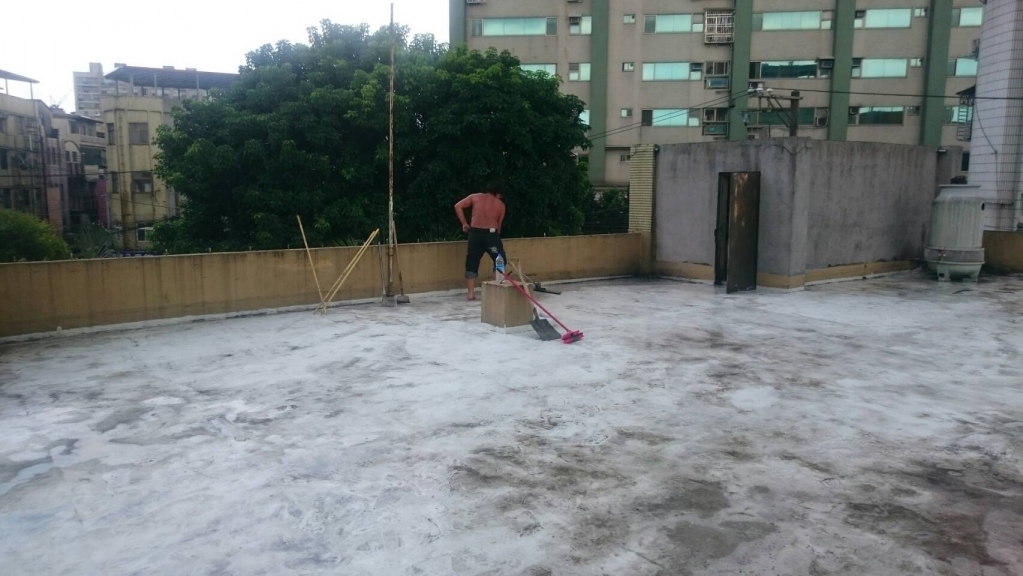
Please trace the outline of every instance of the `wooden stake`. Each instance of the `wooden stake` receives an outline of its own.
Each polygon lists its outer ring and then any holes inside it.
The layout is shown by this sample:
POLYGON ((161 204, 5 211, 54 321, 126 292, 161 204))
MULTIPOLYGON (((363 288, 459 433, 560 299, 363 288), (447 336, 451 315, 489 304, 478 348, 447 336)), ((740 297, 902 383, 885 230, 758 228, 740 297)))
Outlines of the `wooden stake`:
POLYGON ((296 216, 307 254, 319 297, 322 304, 323 298, 323 294, 318 279, 317 273, 311 256, 311 252, 309 247, 300 216, 296 216))
POLYGON ((327 296, 321 303, 322 312, 326 315, 327 307, 332 301, 359 261, 379 232, 379 229, 373 231, 369 237, 346 268, 345 270, 332 287, 327 296))

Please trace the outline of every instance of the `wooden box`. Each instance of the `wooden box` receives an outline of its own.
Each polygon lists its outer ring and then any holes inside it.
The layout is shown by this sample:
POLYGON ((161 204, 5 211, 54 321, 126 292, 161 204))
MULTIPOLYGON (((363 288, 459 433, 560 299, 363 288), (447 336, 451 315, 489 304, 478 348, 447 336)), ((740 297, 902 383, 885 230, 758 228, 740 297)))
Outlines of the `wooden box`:
MULTIPOLYGON (((495 281, 483 282, 482 293, 481 322, 502 328, 508 328, 528 325, 533 316, 533 304, 509 282, 499 283, 495 281)), ((529 284, 523 287, 532 294, 529 284)))

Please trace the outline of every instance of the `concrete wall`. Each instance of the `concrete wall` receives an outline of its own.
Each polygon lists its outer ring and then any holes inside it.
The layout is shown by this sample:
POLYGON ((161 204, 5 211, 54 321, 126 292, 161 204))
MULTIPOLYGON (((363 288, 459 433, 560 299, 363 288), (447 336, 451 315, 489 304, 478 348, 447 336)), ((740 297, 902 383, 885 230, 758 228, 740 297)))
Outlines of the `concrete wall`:
POLYGON ((758 284, 789 289, 814 281, 910 268, 921 255, 927 238, 931 204, 939 183, 951 178, 951 166, 959 161, 960 149, 950 148, 944 155, 926 147, 854 142, 831 142, 800 138, 662 146, 657 159, 654 220, 655 268, 661 274, 704 279, 713 278, 718 174, 722 172, 760 171, 761 179, 758 284))
POLYGON ((1023 273, 1023 232, 985 231, 984 236, 984 242, 986 266, 999 272, 1012 273, 1023 273))
MULTIPOLYGON (((197 315, 237 312, 316 303, 320 301, 304 249, 279 251, 228 253, 122 259, 0 264, 0 337, 65 329, 197 315)), ((550 280, 629 275, 638 273, 642 254, 640 234, 609 235, 506 240, 506 249, 513 260, 520 259, 527 273, 536 280, 550 280)), ((402 245, 398 250, 407 294, 463 287, 465 244, 461 242, 402 245)), ((371 298, 381 294, 381 278, 376 248, 365 255, 335 300, 371 298)), ((321 286, 326 291, 359 249, 355 248, 328 248, 312 250, 321 286)))

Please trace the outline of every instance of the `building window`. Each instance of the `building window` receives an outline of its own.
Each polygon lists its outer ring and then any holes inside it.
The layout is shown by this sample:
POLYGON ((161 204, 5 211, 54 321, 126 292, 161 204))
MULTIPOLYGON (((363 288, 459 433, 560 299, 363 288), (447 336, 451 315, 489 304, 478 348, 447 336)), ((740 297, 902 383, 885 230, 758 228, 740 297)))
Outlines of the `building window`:
POLYGON ((753 18, 753 31, 798 30, 821 30, 822 15, 820 11, 793 11, 791 12, 774 12, 754 13, 753 18))
POLYGON ((853 27, 860 28, 876 29, 883 28, 910 28, 912 23, 912 9, 906 8, 904 9, 874 9, 857 11, 853 27))
POLYGON ((623 62, 622 69, 623 72, 633 72, 635 69, 635 63, 633 62, 623 62))
POLYGON ((648 109, 642 111, 642 125, 656 127, 700 127, 700 116, 698 112, 693 113, 688 109, 648 109))
POLYGON ((119 185, 119 173, 117 172, 110 173, 111 191, 114 194, 120 194, 119 185))
POLYGON ((976 59, 970 58, 958 58, 956 59, 949 60, 948 69, 948 76, 964 77, 976 76, 977 74, 978 63, 976 59))
POLYGON ((584 110, 579 114, 579 119, 580 123, 585 124, 588 130, 590 124, 590 110, 584 110))
POLYGON ((535 18, 498 18, 478 19, 472 21, 472 36, 526 36, 557 35, 557 18, 533 17, 535 18))
POLYGON ((620 162, 622 163, 626 163, 631 162, 631 154, 623 154, 621 155, 620 156, 620 162))
POLYGON ((849 125, 902 125, 904 122, 905 112, 905 108, 900 106, 891 107, 864 106, 850 108, 849 125))
POLYGON ((9 162, 8 151, 5 149, 0 149, 0 170, 9 170, 9 162))
POLYGON ((66 162, 70 163, 71 161, 71 152, 69 151, 65 151, 65 156, 66 162))
POLYGON ((136 242, 142 243, 149 242, 153 231, 153 227, 145 226, 136 229, 136 242))
POLYGON ((704 28, 703 19, 703 14, 661 14, 659 15, 647 15, 645 18, 645 33, 678 33, 703 32, 704 28))
POLYGON ((974 106, 952 106, 950 107, 946 107, 946 123, 954 125, 972 123, 974 110, 974 106))
POLYGON ((592 16, 569 16, 569 35, 590 35, 592 32, 592 16))
POLYGON ((730 62, 727 61, 706 62, 705 72, 707 77, 716 76, 728 76, 730 73, 730 62))
POLYGON ((817 77, 818 67, 817 61, 810 60, 806 61, 775 61, 751 62, 750 67, 750 79, 812 79, 817 77))
POLYGON ((923 58, 913 58, 909 60, 909 66, 911 67, 918 68, 923 66, 923 58))
POLYGON ((727 89, 730 85, 730 77, 707 77, 705 81, 705 89, 727 89))
POLYGON ((952 20, 953 26, 962 27, 980 27, 983 23, 984 7, 968 7, 953 9, 952 14, 952 20))
POLYGON ((820 30, 828 30, 832 29, 832 25, 834 17, 834 11, 830 10, 826 10, 821 12, 821 17, 820 30))
POLYGON ((636 24, 637 20, 635 14, 625 14, 623 17, 623 24, 629 25, 632 24, 636 24))
POLYGON ((633 109, 631 108, 625 108, 621 109, 621 117, 624 118, 632 118, 633 116, 633 109))
POLYGON ((149 127, 148 123, 129 123, 129 143, 132 145, 150 145, 149 134, 149 127))
POLYGON ((674 81, 697 80, 702 79, 702 75, 703 63, 676 62, 664 62, 660 63, 644 63, 642 73, 642 81, 674 81))
POLYGON ((132 194, 149 194, 153 193, 153 178, 151 172, 132 172, 132 194))
POLYGON ((965 152, 962 154, 961 165, 961 172, 969 172, 970 166, 970 152, 965 152))
POLYGON ((904 59, 862 59, 860 67, 853 70, 853 77, 860 78, 905 78, 908 74, 908 60, 904 59))
MULTIPOLYGON (((781 109, 775 110, 755 110, 750 110, 749 126, 787 126, 790 121, 790 110, 781 109)), ((799 125, 803 127, 813 127, 817 114, 816 109, 803 107, 799 109, 799 125)))
POLYGON ((112 145, 116 144, 115 133, 115 125, 112 123, 108 123, 107 126, 108 143, 112 145))
POLYGON ((6 133, 7 131, 7 118, 4 116, 0 116, 0 133, 6 133))
POLYGON ((522 64, 520 66, 521 70, 529 72, 543 72, 550 75, 556 75, 556 64, 522 64))
POLYGON ((76 151, 72 151, 71 154, 71 160, 72 162, 77 164, 79 159, 78 152, 76 151))
POLYGON ((926 7, 922 8, 914 8, 914 17, 927 17, 928 13, 928 9, 926 7))
POLYGON ((590 81, 591 69, 591 63, 569 63, 569 81, 579 81, 581 82, 590 81))
POLYGON ((70 130, 71 134, 79 134, 80 132, 78 123, 75 121, 69 121, 70 130))
POLYGON ((715 9, 713 10, 707 10, 705 14, 705 35, 704 42, 707 44, 723 44, 732 43, 734 38, 734 23, 735 15, 734 10, 722 9, 715 9))

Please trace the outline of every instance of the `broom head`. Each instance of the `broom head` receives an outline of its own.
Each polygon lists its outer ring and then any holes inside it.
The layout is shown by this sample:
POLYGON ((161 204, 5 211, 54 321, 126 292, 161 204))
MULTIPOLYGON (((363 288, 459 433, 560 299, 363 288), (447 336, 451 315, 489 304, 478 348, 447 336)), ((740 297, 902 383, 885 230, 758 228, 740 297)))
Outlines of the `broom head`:
POLYGON ((583 339, 583 332, 576 330, 578 331, 571 331, 564 334, 561 338, 562 342, 566 344, 569 344, 577 342, 583 339))

